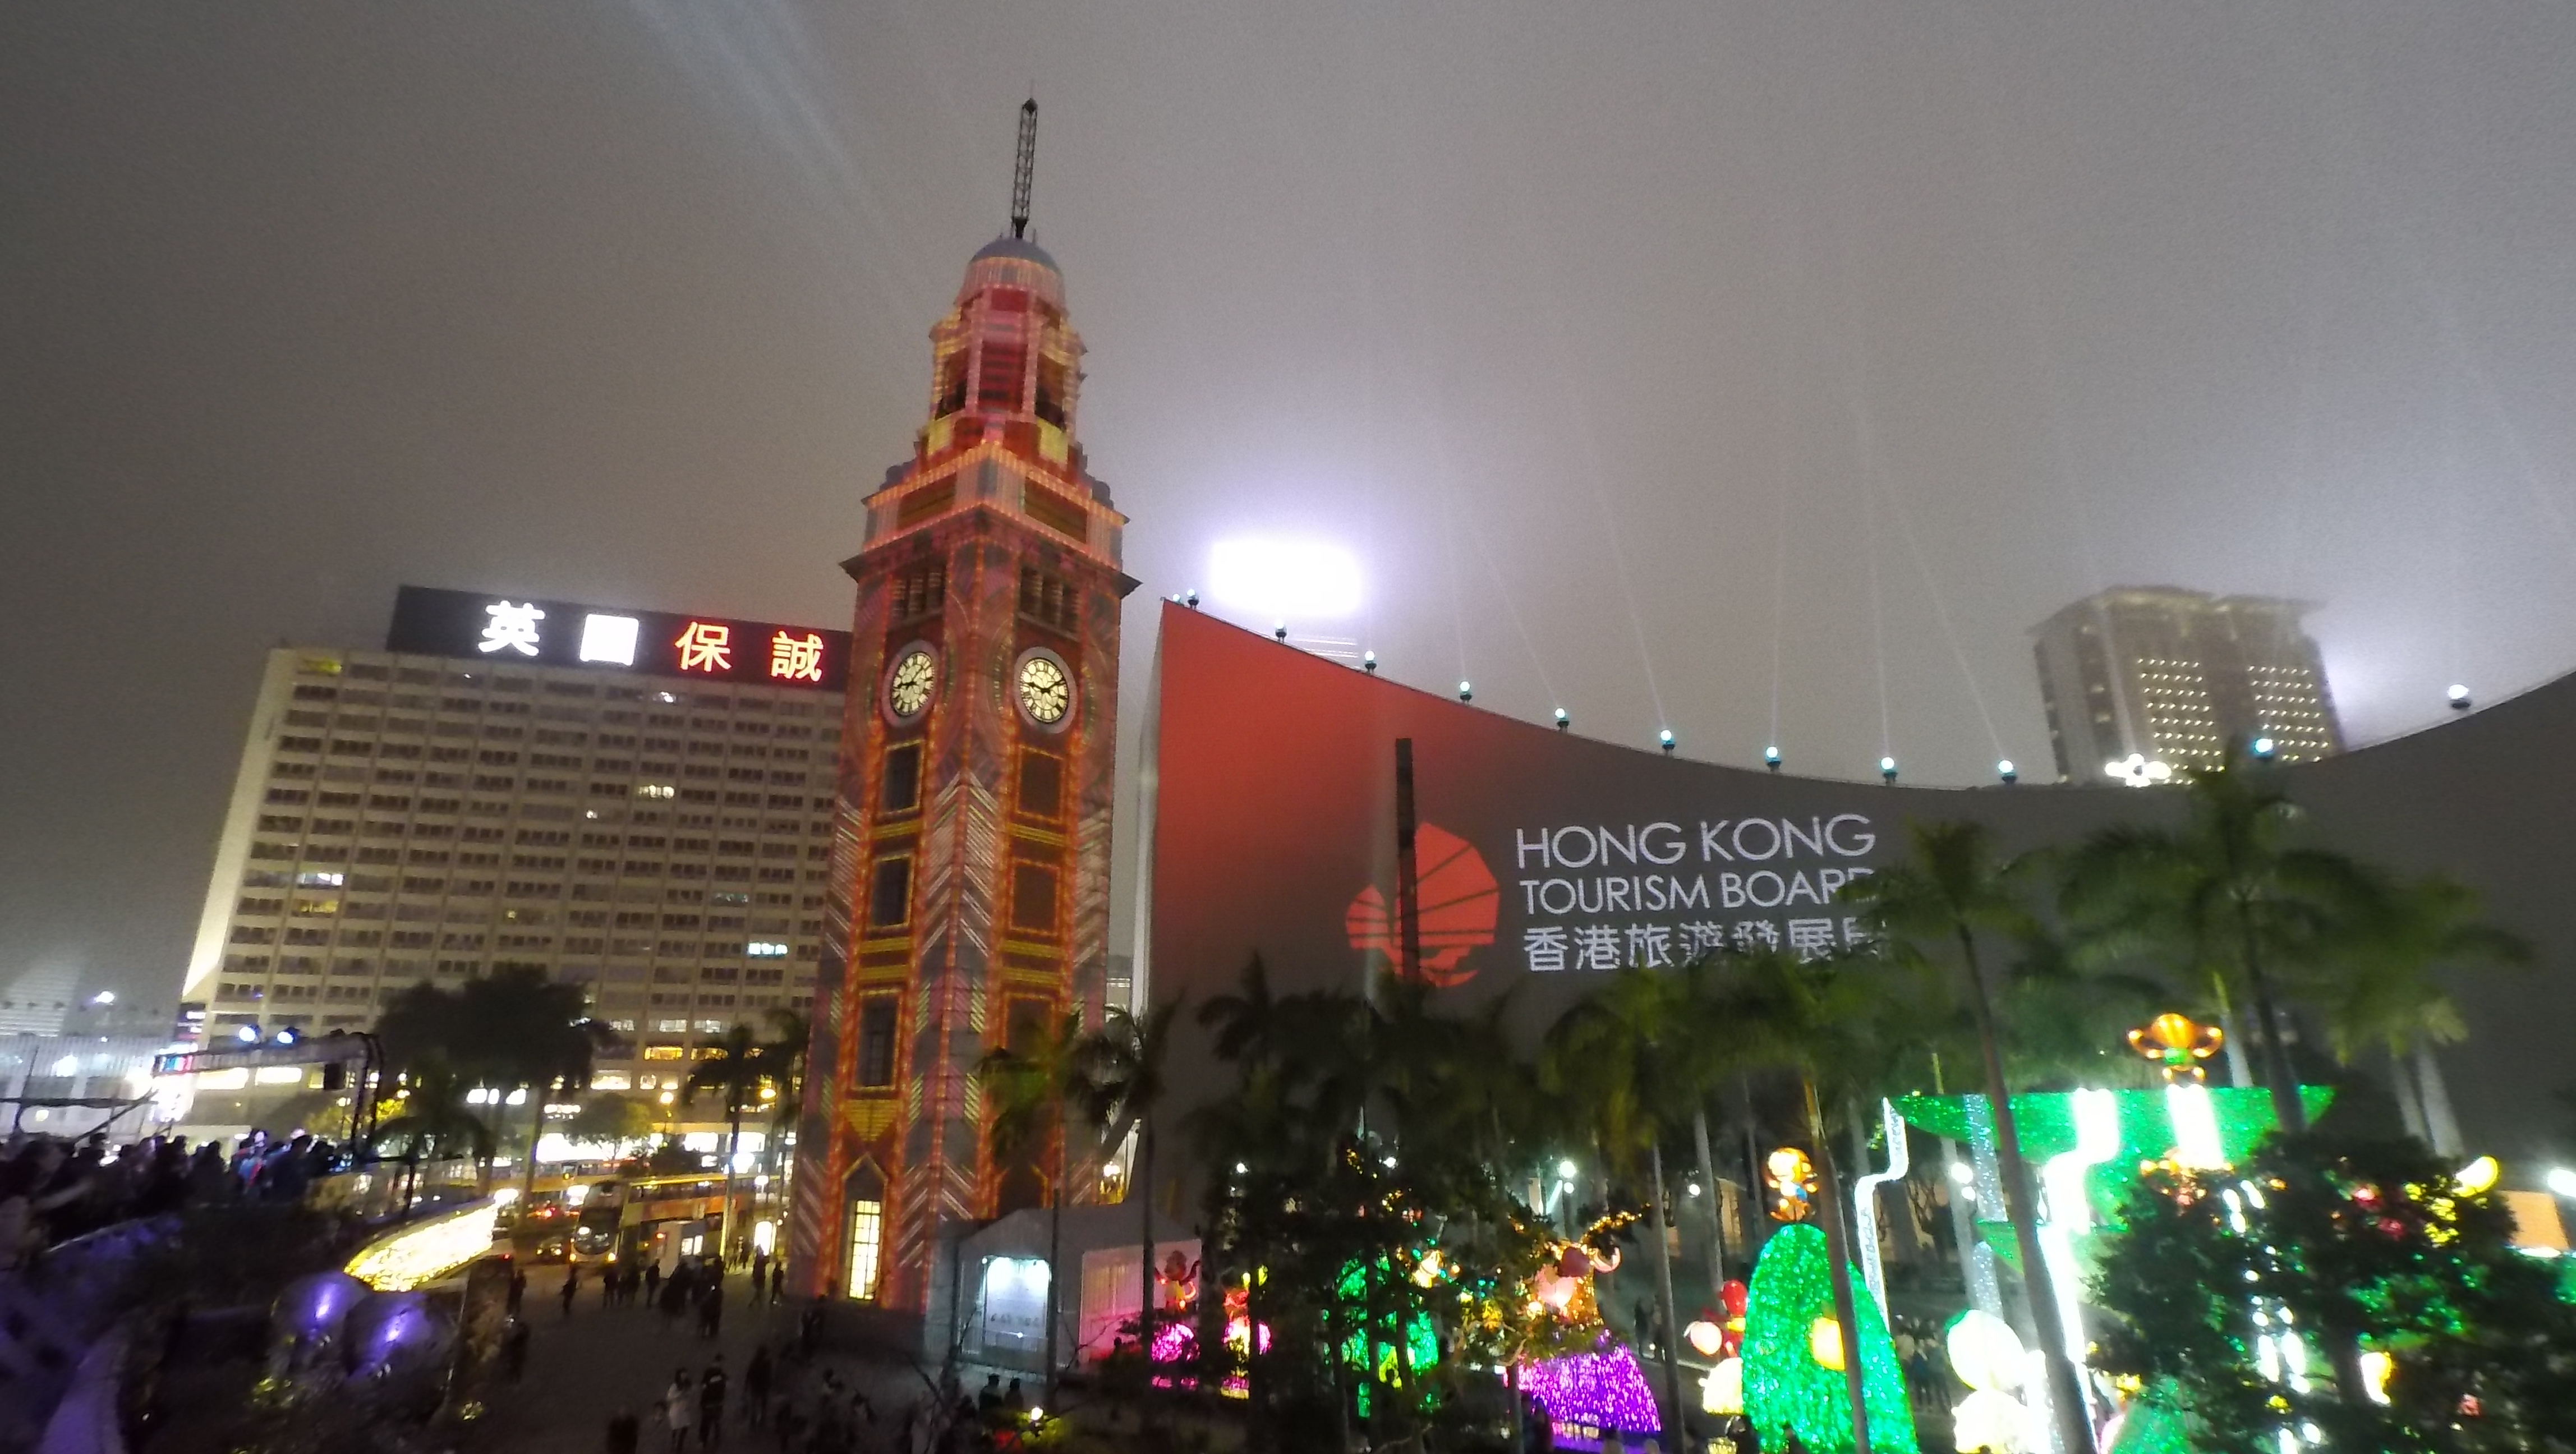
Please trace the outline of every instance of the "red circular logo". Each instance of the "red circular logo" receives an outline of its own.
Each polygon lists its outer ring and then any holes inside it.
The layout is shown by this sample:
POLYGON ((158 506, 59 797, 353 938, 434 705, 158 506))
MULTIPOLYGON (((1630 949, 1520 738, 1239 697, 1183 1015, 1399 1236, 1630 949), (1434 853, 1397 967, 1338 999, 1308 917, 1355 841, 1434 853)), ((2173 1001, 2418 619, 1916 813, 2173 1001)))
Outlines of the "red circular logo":
MULTIPOLYGON (((1462 964, 1471 949, 1493 943, 1499 912, 1499 886, 1481 855, 1463 839, 1435 825, 1423 824, 1417 831, 1419 976, 1434 987, 1456 987, 1472 979, 1477 971, 1462 964)), ((1403 970, 1402 931, 1381 890, 1373 884, 1363 887, 1346 910, 1345 929, 1354 950, 1381 953, 1403 970)))

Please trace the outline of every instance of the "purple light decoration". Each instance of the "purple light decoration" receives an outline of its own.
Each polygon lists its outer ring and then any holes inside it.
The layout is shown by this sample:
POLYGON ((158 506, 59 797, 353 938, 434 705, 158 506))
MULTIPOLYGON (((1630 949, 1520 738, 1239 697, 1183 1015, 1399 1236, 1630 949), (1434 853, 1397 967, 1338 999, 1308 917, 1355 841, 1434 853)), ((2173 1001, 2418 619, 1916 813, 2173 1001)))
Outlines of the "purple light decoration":
POLYGON ((1521 1387, 1542 1402, 1551 1421, 1558 1425, 1574 1424, 1638 1434, 1660 1434, 1660 1418, 1652 1390, 1630 1349, 1612 1343, 1604 1351, 1563 1356, 1523 1366, 1520 1377, 1521 1387))
POLYGON ((296 1280, 278 1295, 273 1312, 276 1324, 285 1333, 304 1338, 326 1338, 338 1335, 349 1311, 372 1291, 362 1281, 341 1271, 324 1271, 296 1280))

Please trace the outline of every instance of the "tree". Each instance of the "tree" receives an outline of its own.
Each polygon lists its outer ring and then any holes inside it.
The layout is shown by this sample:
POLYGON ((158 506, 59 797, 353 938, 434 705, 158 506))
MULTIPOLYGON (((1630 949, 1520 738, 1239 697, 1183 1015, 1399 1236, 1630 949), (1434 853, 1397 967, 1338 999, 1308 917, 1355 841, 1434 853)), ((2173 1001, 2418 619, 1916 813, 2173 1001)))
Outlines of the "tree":
POLYGON ((2279 1008, 2284 972, 2317 962, 2321 945, 2341 928, 2384 911, 2384 884, 2340 854, 2292 843, 2298 812, 2272 763, 2252 758, 2237 741, 2220 764, 2186 772, 2186 822, 2180 830, 2120 826, 2097 833, 2070 855, 2060 903, 2098 952, 2160 952, 2189 982, 2207 986, 2223 1013, 2238 1000, 2250 1000, 2276 1118, 2285 1131, 2303 1129, 2305 1120, 2279 1008))
POLYGON ((2477 963, 2523 965, 2533 960, 2528 942, 2480 922, 2480 906, 2474 891, 2447 877, 2435 876, 2409 884, 2390 886, 2370 895, 2361 913, 2335 926, 2303 988, 2321 1007, 2333 1052, 2345 1064, 2370 1048, 2385 1049, 2400 1081, 2399 1091, 2420 1131, 2442 1154, 2457 1155, 2463 1150, 2433 1047, 2464 1039, 2467 1028, 2437 976, 2443 968, 2477 963), (2413 1087, 2405 1085, 2411 1061, 2413 1087))
POLYGON ((555 1086, 586 1087, 595 1053, 615 1041, 606 1026, 590 1017, 580 985, 551 981, 541 969, 507 966, 452 990, 416 983, 388 1001, 375 1028, 391 1071, 400 1073, 432 1056, 441 1060, 469 1087, 524 1091, 529 1108, 526 1179, 531 1185, 548 1090, 555 1086))
POLYGON ((1048 1150, 1055 1152, 1049 1182, 1049 1272, 1045 1318, 1045 1404, 1054 1404, 1058 1369, 1061 1223, 1068 1181, 1074 1170, 1069 1115, 1089 1090, 1089 1051, 1079 1011, 1067 1010, 1050 1033, 1025 1037, 1024 1043, 995 1048, 980 1059, 973 1073, 990 1106, 990 1147, 996 1164, 1016 1163, 1024 1157, 1044 1174, 1048 1150))
POLYGON ((2512 1216, 2495 1193, 2461 1191, 2447 1162, 2414 1141, 2361 1141, 2310 1131, 2267 1142, 2245 1165, 2219 1172, 2154 1169, 2133 1188, 2101 1263, 2092 1297, 2115 1318, 2104 1339, 2104 1369, 2167 1387, 2193 1423, 2192 1446, 2213 1454, 2272 1454, 2310 1425, 2309 1445, 2335 1449, 2453 1454, 2576 1448, 2576 1309, 2558 1297, 2554 1269, 2511 1248, 2512 1216), (2335 1379, 2292 1377, 2302 1361, 2334 1367, 2335 1379))
POLYGON ((692 1103, 701 1093, 714 1095, 729 1124, 724 1160, 724 1217, 721 1242, 725 1248, 738 1250, 745 1240, 737 1226, 736 1205, 737 1161, 743 1114, 760 1106, 764 1089, 774 1098, 776 1090, 770 1083, 775 1067, 770 1046, 759 1039, 749 1025, 737 1022, 713 1043, 702 1043, 682 1093, 692 1103))
POLYGON ((1178 996, 1138 1016, 1125 1006, 1109 1009, 1100 1030, 1086 1040, 1081 1057, 1084 1108, 1106 1147, 1120 1146, 1131 1132, 1137 1136, 1135 1175, 1128 1182, 1138 1199, 1141 1261, 1140 1348, 1151 1349, 1154 1324, 1154 1114, 1167 1093, 1166 1067, 1174 1022, 1185 1002, 1178 996))
POLYGON ((597 1092, 582 1098, 575 1114, 564 1126, 564 1134, 570 1140, 624 1144, 646 1139, 654 1133, 661 1119, 655 1107, 635 1097, 615 1092, 597 1092))
POLYGON ((1995 1011, 1996 988, 1989 979, 1980 939, 1991 934, 2025 942, 2037 938, 2037 923, 2019 896, 2028 861, 1999 862, 1983 825, 1955 822, 1910 825, 1909 857, 1845 888, 1842 897, 1861 906, 1890 940, 1890 950, 1938 964, 1954 950, 1977 1032, 2009 1216, 2020 1254, 2030 1312, 2045 1358, 2050 1406, 2065 1450, 2088 1451, 2092 1446, 2079 1375, 2067 1350, 2067 1338, 2037 1232, 2036 1193, 2021 1147, 2004 1067, 2003 1042, 1995 1011))
POLYGON ((381 1155, 387 1147, 400 1147, 398 1158, 406 1163, 416 1184, 419 1162, 469 1158, 486 1167, 498 1149, 491 1126, 467 1109, 465 1079, 435 1051, 416 1054, 411 1063, 404 1086, 396 1092, 397 1113, 377 1124, 370 1148, 381 1155))
MULTIPOLYGON (((1677 1430, 1685 1413, 1677 1364, 1678 1323, 1672 1288, 1665 1224, 1666 1193, 1660 1153, 1665 1131, 1659 1113, 1678 1097, 1692 1092, 1705 1063, 1681 1052, 1689 1022, 1677 1014, 1676 979, 1633 965, 1616 972, 1607 987, 1568 1010, 1550 1030, 1546 1066, 1550 1085, 1570 1091, 1587 1110, 1596 1147, 1613 1173, 1647 1172, 1649 1218, 1658 1274, 1659 1305, 1666 1333, 1660 1341, 1666 1417, 1677 1430)), ((1869 1454, 1864 1430, 1858 1454, 1869 1454)))

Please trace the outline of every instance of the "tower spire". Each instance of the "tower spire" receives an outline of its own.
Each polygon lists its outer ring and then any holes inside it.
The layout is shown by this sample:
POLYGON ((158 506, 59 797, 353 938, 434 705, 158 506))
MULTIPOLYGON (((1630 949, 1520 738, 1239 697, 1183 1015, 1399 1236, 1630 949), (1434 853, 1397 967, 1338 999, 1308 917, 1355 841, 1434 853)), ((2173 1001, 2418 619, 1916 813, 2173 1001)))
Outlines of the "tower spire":
POLYGON ((1024 239, 1029 217, 1038 106, 1032 95, 1020 109, 1011 212, 1012 236, 1024 239))

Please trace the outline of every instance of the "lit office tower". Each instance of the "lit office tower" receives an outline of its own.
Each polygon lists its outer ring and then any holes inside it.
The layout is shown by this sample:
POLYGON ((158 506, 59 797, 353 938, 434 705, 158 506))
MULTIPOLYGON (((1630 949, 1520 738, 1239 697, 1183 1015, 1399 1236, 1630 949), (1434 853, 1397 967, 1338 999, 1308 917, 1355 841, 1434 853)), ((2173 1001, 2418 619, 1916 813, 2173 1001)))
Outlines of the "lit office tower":
POLYGON ((2298 624, 2310 605, 2276 598, 2214 595, 2168 587, 2119 587, 2062 608, 2033 632, 2040 682, 2060 778, 2079 781, 2101 775, 2143 782, 2181 768, 2218 762, 2230 738, 2270 739, 2279 760, 2305 760, 2340 752, 2342 740, 2317 647, 2298 624))
POLYGON ((807 627, 403 587, 385 650, 279 649, 269 653, 184 991, 218 1037, 249 1028, 362 1028, 393 993, 418 982, 452 987, 504 965, 527 965, 583 987, 628 1045, 602 1059, 598 1084, 616 1090, 679 1084, 697 1042, 813 997, 823 925, 846 633, 807 627))

